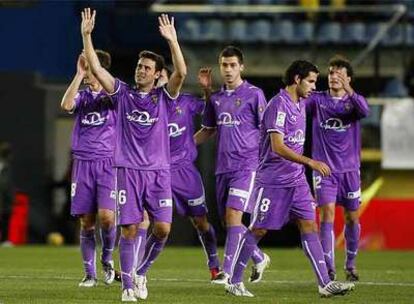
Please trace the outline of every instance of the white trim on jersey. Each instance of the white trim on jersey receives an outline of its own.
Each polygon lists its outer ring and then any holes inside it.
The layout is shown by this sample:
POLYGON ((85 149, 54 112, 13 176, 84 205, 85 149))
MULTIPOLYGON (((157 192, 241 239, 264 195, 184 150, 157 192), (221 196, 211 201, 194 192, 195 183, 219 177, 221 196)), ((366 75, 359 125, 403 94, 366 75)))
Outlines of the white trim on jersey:
POLYGON ((181 92, 177 92, 177 96, 173 97, 171 96, 166 87, 166 85, 165 85, 161 88, 163 88, 163 90, 170 99, 175 100, 179 97, 180 93, 181 92))
POLYGON ((277 129, 269 129, 268 128, 267 133, 278 133, 282 135, 285 135, 285 133, 277 129))
MULTIPOLYGON (((118 86, 114 92, 112 93, 108 93, 109 97, 110 96, 116 95, 119 91, 121 86, 121 82, 118 78, 118 86)), ((116 84, 116 79, 115 82, 116 84)))
POLYGON ((210 126, 206 126, 202 124, 201 127, 207 129, 216 129, 217 127, 216 126, 212 127, 210 126))
POLYGON ((264 189, 262 186, 259 190, 258 196, 255 204, 255 208, 254 208, 252 220, 249 226, 249 228, 250 230, 253 226, 256 220, 257 220, 258 210, 262 197, 264 190, 264 189))

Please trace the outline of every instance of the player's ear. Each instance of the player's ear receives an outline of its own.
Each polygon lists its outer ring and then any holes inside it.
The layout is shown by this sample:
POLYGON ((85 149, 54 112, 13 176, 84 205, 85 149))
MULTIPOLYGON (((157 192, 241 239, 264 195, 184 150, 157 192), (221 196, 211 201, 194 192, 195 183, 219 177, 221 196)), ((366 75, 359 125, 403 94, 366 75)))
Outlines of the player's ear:
POLYGON ((161 71, 156 71, 155 74, 155 79, 159 79, 161 75, 161 71))
POLYGON ((299 75, 295 75, 294 77, 294 81, 296 85, 300 85, 299 84, 301 80, 300 76, 299 75))
POLYGON ((244 64, 241 64, 240 67, 240 68, 241 73, 244 69, 244 64))

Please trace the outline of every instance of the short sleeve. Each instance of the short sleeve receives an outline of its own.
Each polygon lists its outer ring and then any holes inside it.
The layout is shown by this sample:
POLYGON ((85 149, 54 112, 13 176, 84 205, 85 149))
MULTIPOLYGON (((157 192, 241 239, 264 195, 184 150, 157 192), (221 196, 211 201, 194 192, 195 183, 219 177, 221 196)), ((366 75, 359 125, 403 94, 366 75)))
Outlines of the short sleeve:
POLYGON ((265 109, 266 109, 267 103, 266 99, 264 95, 263 91, 259 90, 257 95, 256 102, 256 126, 259 127, 262 121, 265 109))
POLYGON ((190 108, 192 113, 195 114, 202 114, 204 111, 205 110, 206 102, 202 99, 195 96, 192 96, 192 97, 190 101, 190 108))
POLYGON ((129 89, 129 86, 128 85, 117 78, 115 78, 114 91, 113 93, 109 94, 108 94, 111 98, 111 99, 114 104, 118 102, 119 98, 129 89))
POLYGON ((308 113, 312 113, 314 110, 314 109, 316 102, 317 98, 317 94, 316 93, 312 93, 309 97, 304 100, 305 105, 307 114, 308 113))
POLYGON ((267 133, 276 132, 282 134, 286 134, 286 125, 287 115, 286 108, 283 102, 280 98, 276 97, 270 101, 264 114, 262 123, 267 133))
POLYGON ((215 116, 215 110, 213 105, 211 101, 207 101, 209 102, 206 102, 204 113, 203 115, 202 122, 203 127, 208 128, 213 128, 217 127, 215 116))

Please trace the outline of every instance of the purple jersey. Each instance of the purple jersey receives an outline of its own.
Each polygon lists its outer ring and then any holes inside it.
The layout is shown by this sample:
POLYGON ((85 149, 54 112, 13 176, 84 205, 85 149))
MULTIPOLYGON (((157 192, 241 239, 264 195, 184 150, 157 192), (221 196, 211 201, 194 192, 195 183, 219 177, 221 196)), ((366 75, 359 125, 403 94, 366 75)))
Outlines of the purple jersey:
POLYGON ((306 113, 304 101, 294 102, 286 90, 282 89, 279 93, 271 99, 265 111, 260 132, 260 160, 256 180, 258 185, 278 188, 283 187, 291 187, 306 184, 306 180, 303 165, 286 159, 280 156, 272 150, 270 136, 273 131, 283 135, 284 144, 298 154, 303 153, 305 139, 306 113))
POLYGON ((171 168, 177 168, 194 162, 197 156, 197 149, 193 139, 194 129, 194 116, 203 112, 205 104, 204 101, 190 94, 180 94, 178 98, 168 103, 168 129, 170 140, 171 168))
POLYGON ((115 92, 111 94, 113 101, 117 108, 117 113, 116 144, 114 158, 114 166, 134 169, 139 170, 161 170, 170 168, 170 149, 168 133, 168 116, 167 103, 171 100, 165 88, 154 88, 149 93, 140 92, 117 79, 115 80, 115 92))
POLYGON ((224 88, 212 95, 209 102, 206 105, 206 109, 203 118, 203 126, 207 128, 217 128, 216 174, 219 174, 241 170, 256 170, 259 156, 259 129, 264 109, 266 106, 266 101, 262 90, 250 84, 245 80, 241 85, 234 90, 229 91, 224 88))
POLYGON ((93 160, 111 157, 113 156, 114 146, 116 117, 115 110, 110 98, 105 92, 94 92, 88 88, 78 92, 75 98, 75 106, 72 111, 76 116, 72 136, 72 154, 75 159, 86 160, 93 160))
POLYGON ((306 103, 312 114, 312 157, 316 160, 323 161, 330 167, 332 172, 341 173, 358 170, 360 166, 361 137, 360 124, 359 120, 369 114, 369 109, 368 104, 364 97, 355 93, 351 96, 346 95, 340 98, 330 97, 329 91, 313 93, 306 103))

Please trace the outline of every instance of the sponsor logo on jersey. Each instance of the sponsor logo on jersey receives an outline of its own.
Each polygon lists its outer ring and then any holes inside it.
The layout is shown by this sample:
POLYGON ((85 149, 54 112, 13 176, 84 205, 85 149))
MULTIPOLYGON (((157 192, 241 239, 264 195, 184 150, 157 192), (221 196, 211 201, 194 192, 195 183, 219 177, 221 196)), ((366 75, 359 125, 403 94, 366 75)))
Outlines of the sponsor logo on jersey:
POLYGON ((305 141, 305 139, 304 132, 300 129, 298 130, 297 130, 293 136, 290 136, 288 137, 288 141, 289 143, 303 145, 305 141))
POLYGON ((177 123, 171 123, 169 124, 168 125, 168 129, 169 137, 173 137, 174 138, 182 135, 186 129, 186 127, 185 126, 181 128, 179 126, 177 123))
POLYGON ((221 112, 223 113, 220 113, 218 118, 217 125, 221 125, 229 127, 238 126, 241 124, 241 121, 233 119, 230 113, 225 112, 221 112))
POLYGON ((107 117, 102 117, 100 113, 98 112, 89 112, 91 113, 87 113, 81 121, 84 125, 98 126, 104 124, 107 119, 107 117))
POLYGON ((330 118, 323 122, 320 123, 320 127, 326 130, 332 130, 338 132, 344 132, 352 125, 348 124, 344 124, 342 120, 338 118, 330 118))
POLYGON ((149 113, 145 111, 134 110, 130 113, 126 113, 126 116, 129 121, 136 122, 144 126, 150 126, 157 122, 158 120, 158 118, 152 118, 149 113))

